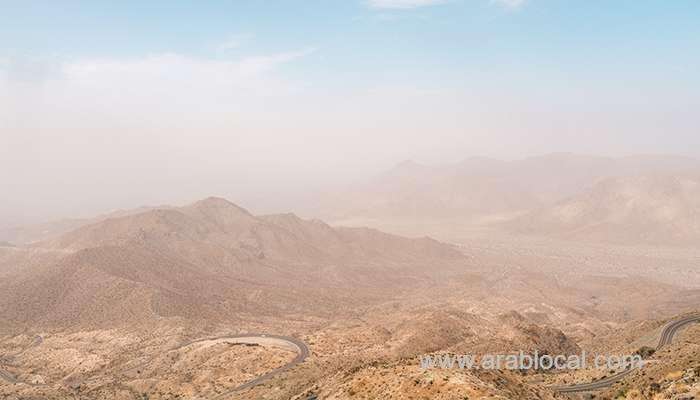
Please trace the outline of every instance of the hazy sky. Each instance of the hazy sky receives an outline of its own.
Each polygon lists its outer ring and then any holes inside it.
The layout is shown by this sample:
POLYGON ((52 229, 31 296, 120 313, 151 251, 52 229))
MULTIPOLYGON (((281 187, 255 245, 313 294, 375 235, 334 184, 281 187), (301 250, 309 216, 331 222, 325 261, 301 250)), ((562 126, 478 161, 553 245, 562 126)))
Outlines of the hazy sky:
POLYGON ((65 215, 84 215, 113 208, 162 203, 176 203, 212 194, 223 195, 253 209, 278 209, 329 181, 344 182, 372 174, 406 158, 429 163, 454 161, 474 155, 508 158, 557 151, 603 154, 659 153, 700 154, 700 1, 655 1, 439 0, 159 1, 24 1, 2 1, 0 20, 0 224, 65 215))

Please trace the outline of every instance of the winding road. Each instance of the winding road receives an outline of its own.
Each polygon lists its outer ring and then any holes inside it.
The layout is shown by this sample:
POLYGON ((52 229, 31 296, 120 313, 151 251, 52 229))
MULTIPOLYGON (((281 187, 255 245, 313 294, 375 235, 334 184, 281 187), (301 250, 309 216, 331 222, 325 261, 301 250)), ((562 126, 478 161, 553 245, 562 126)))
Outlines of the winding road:
POLYGON ((231 335, 203 338, 190 341, 169 350, 170 351, 175 351, 194 344, 209 341, 216 341, 221 340, 228 341, 232 341, 243 344, 260 344, 261 341, 266 342, 280 342, 287 345, 283 347, 293 349, 297 352, 297 356, 288 363, 282 366, 257 377, 239 386, 219 394, 212 398, 215 400, 222 399, 235 393, 258 385, 270 379, 276 375, 286 371, 303 362, 310 354, 308 347, 304 342, 294 337, 269 334, 247 333, 248 334, 231 335))
MULTIPOLYGON (((311 354, 305 342, 293 337, 277 335, 261 334, 238 334, 240 335, 212 337, 194 340, 183 344, 171 350, 177 350, 190 345, 202 342, 216 340, 231 340, 237 343, 259 344, 260 342, 275 341, 283 343, 289 348, 294 349, 297 355, 291 362, 257 377, 237 387, 217 395, 214 399, 219 400, 238 392, 258 385, 281 373, 286 371, 303 362, 311 354)), ((568 386, 558 386, 550 387, 555 391, 561 393, 571 393, 595 391, 608 388, 635 370, 628 369, 610 376, 593 382, 568 386)), ((670 322, 662 329, 659 341, 656 347, 657 350, 672 343, 675 334, 681 329, 693 323, 700 322, 700 315, 692 315, 670 322)), ((0 379, 12 384, 19 383, 17 379, 6 371, 0 370, 0 379)))
POLYGON ((0 379, 4 380, 9 383, 12 384, 13 384, 17 383, 17 379, 9 373, 5 371, 1 370, 0 371, 0 379))
MULTIPOLYGON (((3 380, 11 384, 15 384, 20 382, 17 378, 10 373, 1 369, 0 370, 0 380, 3 380)), ((35 335, 34 341, 30 347, 25 349, 18 354, 22 354, 30 348, 38 346, 43 343, 43 337, 39 335, 35 335)), ((40 384, 26 382, 22 382, 28 385, 37 387, 38 386, 43 386, 40 384)))
MULTIPOLYGON (((571 393, 595 391, 604 389, 613 385, 635 370, 632 368, 620 372, 605 378, 593 382, 568 386, 557 386, 551 388, 558 393, 571 393)), ((656 347, 657 351, 663 347, 671 344, 676 333, 681 329, 690 324, 700 322, 700 315, 693 315, 669 322, 662 330, 659 341, 656 347)))
MULTIPOLYGON (((302 341, 293 337, 277 335, 255 334, 247 334, 245 335, 239 335, 232 337, 214 338, 217 339, 232 339, 236 340, 240 343, 247 343, 246 339, 262 339, 267 340, 271 339, 284 342, 296 348, 297 352, 297 356, 290 362, 278 368, 257 377, 235 388, 218 395, 213 399, 221 399, 234 393, 240 391, 253 387, 266 381, 278 374, 288 370, 301 363, 311 354, 306 344, 302 341)), ((251 340, 250 343, 257 343, 257 340, 251 340)), ((192 343, 200 342, 204 340, 198 340, 192 343)), ((213 340, 211 339, 203 339, 206 340, 213 340)))
MULTIPOLYGON (((257 377, 237 387, 217 395, 214 399, 221 399, 231 395, 236 392, 251 388, 268 380, 276 375, 288 370, 301 363, 311 354, 308 347, 304 342, 294 337, 278 335, 266 334, 249 333, 244 334, 203 338, 186 342, 168 351, 174 351, 194 344, 208 341, 227 340, 242 344, 260 344, 260 341, 272 346, 281 344, 285 345, 283 347, 295 350, 297 354, 295 358, 288 363, 282 366, 257 377)), ((12 384, 20 383, 13 375, 0 369, 0 379, 12 384)), ((45 386, 43 385, 21 382, 32 386, 45 386)), ((41 344, 41 340, 36 340, 34 346, 41 344)), ((136 367, 131 368, 140 368, 145 362, 136 367)))

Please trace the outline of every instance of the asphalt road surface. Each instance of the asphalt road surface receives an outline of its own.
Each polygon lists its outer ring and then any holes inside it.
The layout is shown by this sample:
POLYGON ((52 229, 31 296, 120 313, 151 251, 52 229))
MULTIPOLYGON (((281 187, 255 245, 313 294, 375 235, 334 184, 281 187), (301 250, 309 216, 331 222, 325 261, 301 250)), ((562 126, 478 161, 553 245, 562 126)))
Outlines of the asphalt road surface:
MULTIPOLYGON (((212 337, 189 341, 169 351, 171 351, 179 349, 196 343, 214 340, 239 340, 249 338, 270 339, 285 342, 297 350, 297 356, 291 361, 283 366, 266 373, 233 389, 220 394, 214 399, 220 399, 235 393, 255 386, 264 382, 281 373, 290 369, 304 361, 310 354, 310 352, 306 344, 302 341, 293 337, 267 334, 241 334, 239 335, 212 337)), ((20 383, 13 375, 6 371, 0 370, 0 379, 12 384, 20 383)), ((33 346, 40 345, 44 338, 38 337, 33 346)), ((33 384, 22 382, 33 386, 42 386, 44 385, 33 384)), ((138 368, 143 365, 141 365, 133 368, 138 368)), ((240 342, 245 344, 245 341, 240 342)))
MULTIPOLYGON (((216 400, 221 399, 243 390, 251 388, 266 381, 279 374, 290 369, 304 361, 310 354, 308 347, 303 341, 293 337, 269 334, 247 333, 249 334, 230 335, 211 337, 193 340, 182 344, 175 348, 168 350, 173 351, 201 342, 216 340, 238 340, 248 338, 272 339, 285 342, 297 350, 297 356, 291 361, 283 366, 268 372, 253 379, 237 387, 222 393, 213 398, 216 400)), ((149 362, 145 362, 131 369, 141 368, 149 362)), ((245 341, 240 342, 245 344, 245 341)))
POLYGON ((0 370, 0 379, 4 380, 9 383, 12 384, 17 383, 17 382, 16 378, 6 371, 0 370))
MULTIPOLYGON (((215 399, 221 399, 243 390, 251 388, 266 381, 279 374, 288 370, 301 363, 311 354, 306 344, 298 339, 286 336, 262 334, 242 334, 240 335, 216 337, 194 340, 181 345, 176 349, 200 342, 212 340, 251 338, 273 339, 286 342, 297 349, 297 356, 291 361, 283 366, 268 372, 233 389, 218 395, 215 399)), ((593 382, 568 386, 560 386, 552 387, 553 390, 562 393, 588 392, 604 389, 616 383, 635 370, 629 369, 593 382)), ((671 343, 676 333, 681 329, 690 324, 700 322, 700 315, 695 315, 682 318, 668 323, 663 329, 656 349, 658 350, 671 343)), ((0 370, 0 378, 10 383, 18 383, 17 379, 7 372, 0 370)))
MULTIPOLYGON (((19 382, 15 376, 8 372, 0 369, 0 380, 3 380, 11 384, 15 384, 19 382)), ((33 343, 31 347, 35 347, 41 345, 43 342, 43 336, 36 335, 33 343)), ((32 386, 41 386, 40 384, 25 383, 32 386)), ((18 354, 21 354, 30 348, 27 348, 18 354)))
MULTIPOLYGON (((306 344, 302 340, 287 336, 260 334, 246 334, 231 337, 231 336, 213 339, 230 339, 253 338, 273 339, 287 342, 297 349, 297 356, 291 361, 283 366, 268 372, 253 379, 233 389, 218 395, 213 399, 222 399, 234 393, 253 387, 270 379, 276 375, 286 371, 301 363, 309 356, 310 352, 306 344)), ((196 342, 202 341, 201 339, 196 342)), ((204 339, 208 340, 212 339, 204 339)))
MULTIPOLYGON (((595 391, 604 389, 616 383, 629 374, 635 369, 628 369, 605 378, 593 382, 568 386, 559 386, 551 388, 560 393, 569 393, 595 391)), ((673 338, 678 331, 689 324, 700 322, 700 315, 694 315, 676 320, 669 323, 664 327, 661 333, 660 339, 656 347, 657 351, 663 347, 672 343, 673 338)))

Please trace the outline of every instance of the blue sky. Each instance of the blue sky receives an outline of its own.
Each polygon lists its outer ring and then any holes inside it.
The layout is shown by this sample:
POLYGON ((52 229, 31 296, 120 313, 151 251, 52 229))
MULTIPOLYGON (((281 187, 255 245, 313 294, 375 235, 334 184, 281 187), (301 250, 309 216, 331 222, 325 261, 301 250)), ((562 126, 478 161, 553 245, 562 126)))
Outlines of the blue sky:
POLYGON ((195 4, 189 1, 108 1, 5 1, 0 18, 0 48, 6 56, 26 57, 91 58, 139 57, 162 53, 175 53, 201 57, 232 58, 310 48, 317 49, 316 54, 289 66, 289 74, 309 74, 333 81, 338 73, 346 74, 357 83, 409 78, 433 81, 440 77, 463 80, 492 68, 501 76, 517 79, 537 73, 571 74, 586 79, 630 78, 630 73, 638 77, 662 79, 684 72, 682 76, 691 78, 699 63, 700 26, 700 4, 696 1, 581 1, 575 2, 532 0, 489 1, 483 0, 422 1, 418 0, 324 1, 223 1, 195 4))
POLYGON ((611 155, 670 152, 700 157, 700 22, 700 1, 665 1, 429 0, 181 1, 26 1, 3 1, 0 13, 0 128, 5 146, 0 149, 0 180, 16 185, 5 209, 22 206, 35 187, 44 187, 43 196, 69 185, 91 189, 94 203, 130 206, 212 194, 267 193, 249 183, 251 175, 267 188, 366 177, 406 158, 428 163, 455 162, 470 156, 513 158, 558 151, 611 155), (140 197, 123 188, 136 182, 143 187, 159 187, 158 195, 142 193, 140 197), (111 181, 113 189, 101 187, 111 181))

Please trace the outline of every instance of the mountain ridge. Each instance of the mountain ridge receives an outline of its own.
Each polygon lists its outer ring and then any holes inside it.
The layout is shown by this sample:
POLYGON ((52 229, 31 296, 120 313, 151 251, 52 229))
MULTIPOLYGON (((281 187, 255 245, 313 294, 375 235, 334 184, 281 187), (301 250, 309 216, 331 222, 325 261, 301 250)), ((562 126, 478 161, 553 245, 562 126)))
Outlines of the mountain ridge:
POLYGON ((2 290, 0 316, 14 324, 20 325, 69 323, 99 325, 114 321, 126 322, 141 318, 149 320, 173 316, 195 319, 221 320, 247 312, 276 313, 285 308, 306 309, 311 303, 318 313, 327 308, 321 305, 333 291, 348 292, 339 296, 359 299, 381 295, 382 288, 405 290, 459 273, 468 267, 467 258, 451 246, 426 238, 410 239, 362 228, 334 228, 318 220, 306 221, 291 213, 256 217, 243 208, 222 198, 208 198, 183 207, 152 210, 102 221, 76 229, 55 239, 30 245, 25 251, 49 251, 59 255, 56 262, 27 270, 0 284, 2 290), (266 288, 267 298, 252 300, 251 295, 266 288), (141 298, 142 304, 129 311, 128 301, 141 298), (309 298, 293 299, 302 290, 309 298))

